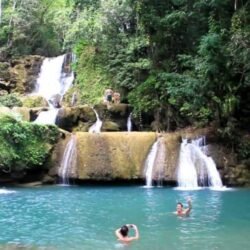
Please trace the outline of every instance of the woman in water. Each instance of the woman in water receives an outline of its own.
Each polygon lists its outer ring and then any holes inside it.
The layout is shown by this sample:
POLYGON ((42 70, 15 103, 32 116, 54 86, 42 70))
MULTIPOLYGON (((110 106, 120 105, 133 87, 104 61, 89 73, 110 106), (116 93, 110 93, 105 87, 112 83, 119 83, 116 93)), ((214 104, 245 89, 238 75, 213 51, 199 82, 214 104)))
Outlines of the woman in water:
POLYGON ((127 225, 123 225, 120 229, 119 227, 115 232, 116 235, 119 241, 123 243, 129 243, 134 240, 138 240, 139 238, 139 232, 137 226, 133 224, 125 224, 127 225), (128 236, 129 232, 129 229, 134 229, 135 235, 136 236, 128 236))

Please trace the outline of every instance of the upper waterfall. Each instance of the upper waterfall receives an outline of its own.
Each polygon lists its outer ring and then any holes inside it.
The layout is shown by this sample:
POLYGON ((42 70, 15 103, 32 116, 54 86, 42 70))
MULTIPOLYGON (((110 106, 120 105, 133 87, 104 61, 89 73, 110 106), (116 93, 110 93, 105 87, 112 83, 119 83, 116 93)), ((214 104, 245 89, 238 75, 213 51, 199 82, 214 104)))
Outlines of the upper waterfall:
POLYGON ((74 78, 73 72, 68 73, 63 71, 63 64, 65 60, 66 56, 67 55, 63 55, 53 58, 46 58, 43 62, 39 76, 37 80, 36 89, 34 93, 35 93, 44 97, 48 101, 51 103, 51 98, 56 95, 60 95, 61 98, 71 86, 74 78))
POLYGON ((37 80, 36 87, 35 91, 33 93, 44 97, 47 101, 50 107, 50 110, 46 112, 46 111, 41 112, 35 122, 45 124, 54 124, 56 120, 57 112, 58 114, 58 109, 62 100, 63 96, 72 85, 74 79, 74 75, 72 71, 68 72, 68 70, 64 72, 64 64, 67 58, 66 55, 62 55, 54 58, 46 58, 43 62, 39 76, 37 80))
POLYGON ((203 137, 196 140, 189 142, 185 139, 182 143, 180 148, 180 152, 178 170, 177 176, 178 184, 179 188, 196 189, 202 187, 207 186, 215 188, 221 188, 223 187, 221 179, 219 173, 213 160, 210 156, 207 155, 206 148, 204 144, 205 137, 204 139, 203 137))

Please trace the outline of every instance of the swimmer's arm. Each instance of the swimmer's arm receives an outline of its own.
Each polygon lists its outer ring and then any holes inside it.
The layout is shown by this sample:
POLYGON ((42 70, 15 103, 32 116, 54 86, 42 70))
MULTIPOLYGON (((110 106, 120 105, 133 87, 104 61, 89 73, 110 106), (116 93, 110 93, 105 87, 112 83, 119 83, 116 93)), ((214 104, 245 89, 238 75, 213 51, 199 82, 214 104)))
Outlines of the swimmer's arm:
POLYGON ((190 213, 192 209, 192 205, 191 198, 190 197, 187 201, 188 205, 188 207, 185 211, 185 214, 188 215, 190 214, 188 213, 190 213))
POLYGON ((120 229, 122 228, 118 228, 115 232, 116 237, 120 240, 123 240, 124 239, 120 232, 120 229))
POLYGON ((128 238, 129 241, 136 240, 140 239, 139 238, 139 231, 136 225, 132 224, 132 228, 133 228, 135 232, 135 236, 131 237, 128 238))

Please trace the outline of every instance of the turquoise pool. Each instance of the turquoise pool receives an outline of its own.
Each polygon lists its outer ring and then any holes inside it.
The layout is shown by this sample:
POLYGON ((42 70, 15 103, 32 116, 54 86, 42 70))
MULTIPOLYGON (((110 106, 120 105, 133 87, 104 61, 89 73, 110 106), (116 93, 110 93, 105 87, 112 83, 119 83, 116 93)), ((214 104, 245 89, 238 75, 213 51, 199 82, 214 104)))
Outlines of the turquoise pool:
POLYGON ((29 188, 13 188, 13 193, 0 192, 0 249, 20 249, 93 250, 129 249, 142 250, 163 250, 167 249, 174 250, 212 250, 216 249, 223 250, 233 250, 237 249, 246 250, 250 249, 250 189, 236 189, 225 191, 212 191, 207 189, 195 191, 180 191, 169 188, 156 188, 148 189, 136 186, 126 187, 95 187, 55 186, 53 187, 29 188), (138 225, 141 239, 127 246, 118 243, 114 235, 114 230, 126 223, 133 223, 138 225), (193 201, 193 210, 189 218, 178 218, 171 213, 175 208, 177 200, 185 202, 186 196, 191 196, 193 201))

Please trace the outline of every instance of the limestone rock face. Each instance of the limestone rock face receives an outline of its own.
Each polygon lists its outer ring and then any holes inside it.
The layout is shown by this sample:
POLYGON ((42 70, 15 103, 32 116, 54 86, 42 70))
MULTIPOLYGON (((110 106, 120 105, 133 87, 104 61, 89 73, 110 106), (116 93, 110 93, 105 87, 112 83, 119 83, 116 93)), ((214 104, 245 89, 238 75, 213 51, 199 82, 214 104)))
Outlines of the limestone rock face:
POLYGON ((65 107, 60 109, 58 113, 56 124, 61 128, 70 131, 78 131, 87 132, 89 127, 94 123, 96 119, 95 114, 93 110, 90 106, 86 105, 81 105, 83 106, 69 107, 65 107))
MULTIPOLYGON (((158 149, 152 176, 153 180, 158 181, 159 179, 172 184, 177 183, 177 176, 181 138, 196 139, 201 136, 206 136, 207 140, 207 146, 209 153, 215 162, 223 180, 223 185, 238 186, 250 186, 250 159, 240 164, 237 163, 236 158, 226 147, 215 140, 215 132, 209 129, 201 129, 191 130, 187 129, 172 133, 157 134, 152 132, 103 132, 98 134, 94 134, 79 132, 74 133, 77 139, 76 148, 77 154, 75 167, 70 173, 70 178, 85 181, 89 180, 98 181, 123 180, 128 181, 145 179, 145 161, 154 142, 158 139, 158 149)), ((53 154, 52 164, 53 168, 50 170, 50 174, 54 176, 58 173, 58 171, 70 133, 66 135, 66 139, 61 140, 53 154)))
POLYGON ((119 104, 101 105, 97 105, 95 108, 97 111, 100 117, 104 122, 103 126, 102 131, 127 131, 127 120, 131 110, 130 106, 127 104, 121 103, 117 103, 119 104), (112 122, 113 124, 109 123, 112 122))
POLYGON ((0 63, 0 90, 6 90, 10 93, 11 92, 17 92, 21 94, 28 93, 32 92, 35 86, 36 80, 39 74, 41 65, 44 57, 33 55, 35 56, 28 56, 21 59, 16 59, 9 62, 0 63))
MULTIPOLYGON (((121 132, 111 133, 92 134, 88 133, 78 132, 75 134, 77 138, 77 158, 75 171, 71 177, 81 180, 111 180, 120 179, 129 180, 143 178, 144 162, 149 150, 156 138, 156 133, 123 133, 121 132)), ((58 162, 55 165, 59 166, 63 155, 62 153, 58 154, 54 154, 53 162, 58 162)), ((65 142, 61 142, 59 148, 65 147, 65 142)))
MULTIPOLYGON (((90 127, 96 122, 96 116, 94 110, 88 105, 79 105, 81 106, 69 107, 64 107, 60 109, 57 118, 56 124, 61 128, 70 131, 87 132, 90 127)), ((94 108, 98 114, 103 123, 102 131, 127 131, 127 119, 129 115, 129 106, 126 104, 113 104, 107 107, 107 105, 100 104, 95 106, 94 108)))

